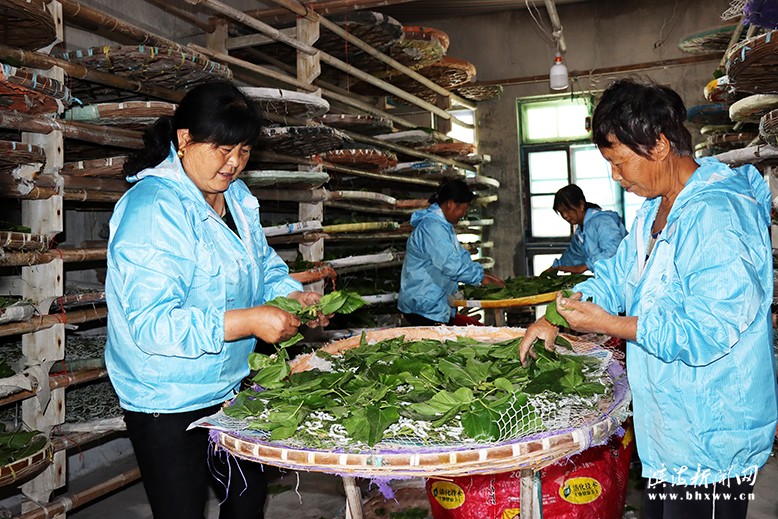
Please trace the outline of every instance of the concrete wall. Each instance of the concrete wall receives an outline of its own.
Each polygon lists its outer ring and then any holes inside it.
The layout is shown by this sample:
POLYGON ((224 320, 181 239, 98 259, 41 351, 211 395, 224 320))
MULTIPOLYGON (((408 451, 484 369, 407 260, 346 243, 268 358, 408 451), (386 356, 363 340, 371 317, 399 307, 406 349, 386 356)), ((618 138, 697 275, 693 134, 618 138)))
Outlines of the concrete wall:
MULTIPOLYGON (((597 0, 557 6, 568 50, 564 58, 569 70, 586 71, 595 68, 622 66, 692 56, 679 50, 676 44, 686 35, 722 24, 719 16, 729 5, 728 0, 653 0, 649 1, 623 0, 597 0)), ((492 254, 496 261, 496 274, 503 276, 524 274, 524 255, 525 223, 521 205, 522 189, 519 173, 516 98, 552 93, 546 81, 506 87, 500 99, 478 104, 480 152, 491 156, 492 162, 481 169, 483 174, 501 180, 500 201, 487 207, 488 216, 495 217, 495 225, 487 232, 496 245, 492 254)), ((423 22, 449 33, 451 43, 447 54, 476 64, 479 82, 548 74, 556 48, 540 30, 525 8, 507 13, 423 22)), ((675 89, 681 94, 688 106, 705 103, 701 92, 719 63, 712 61, 696 65, 645 70, 641 74, 675 89)), ((615 76, 582 77, 572 78, 570 91, 602 90, 615 76)), ((548 16, 542 7, 539 14, 549 29, 548 16)))

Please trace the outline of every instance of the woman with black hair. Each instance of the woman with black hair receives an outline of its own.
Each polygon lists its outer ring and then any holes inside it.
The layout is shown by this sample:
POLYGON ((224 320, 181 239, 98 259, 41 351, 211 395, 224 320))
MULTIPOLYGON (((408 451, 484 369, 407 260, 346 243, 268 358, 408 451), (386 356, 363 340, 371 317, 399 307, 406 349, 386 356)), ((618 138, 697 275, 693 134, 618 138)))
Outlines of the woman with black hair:
MULTIPOLYGON (((237 177, 244 168, 262 124, 258 111, 235 86, 224 81, 197 86, 185 95, 172 117, 161 117, 144 137, 145 146, 124 165, 129 181, 135 184, 117 203, 111 219, 107 258, 106 298, 109 310, 106 367, 125 414, 125 421, 155 519, 203 519, 208 485, 217 474, 226 480, 214 486, 220 499, 221 519, 261 519, 267 488, 261 465, 224 455, 209 455, 207 429, 186 429, 193 421, 216 412, 249 373, 248 358, 258 338, 273 344, 294 335, 301 323, 293 314, 263 303, 279 295, 295 298, 305 305, 316 303, 321 295, 302 291, 302 285, 289 276, 287 266, 268 245, 260 226, 258 201, 237 177)), ((326 317, 321 316, 317 324, 326 324, 326 317)))
POLYGON ((553 208, 562 218, 575 227, 574 234, 567 248, 560 258, 554 260, 551 269, 571 273, 582 273, 588 270, 593 272, 595 263, 602 259, 612 257, 616 252, 619 245, 627 233, 619 215, 615 211, 604 210, 598 205, 587 201, 581 188, 573 183, 557 191, 554 198, 553 208))
POLYGON ((474 195, 465 182, 458 180, 450 180, 442 185, 430 199, 428 208, 414 212, 409 221, 414 228, 408 240, 401 275, 401 284, 397 306, 412 326, 422 326, 440 324, 450 324, 454 316, 454 309, 448 304, 448 297, 454 294, 460 282, 472 285, 483 283, 503 284, 503 280, 484 272, 483 266, 471 259, 470 255, 459 242, 454 227, 467 212, 474 195))
MULTIPOLYGON (((680 96, 668 87, 622 79, 605 89, 592 118, 593 140, 612 167, 612 177, 628 191, 646 198, 627 236, 614 257, 596 262, 594 277, 574 287, 572 297, 556 296, 557 310, 575 331, 609 335, 627 340, 627 373, 631 390, 636 444, 646 484, 641 515, 648 519, 690 518, 745 519, 757 472, 770 457, 778 415, 772 340, 773 257, 769 232, 771 197, 767 183, 752 164, 733 168, 712 157, 694 159, 690 132, 685 128, 686 111, 680 96)), ((529 327, 519 347, 521 361, 526 362, 537 337, 551 350, 559 329, 543 317, 529 327)))

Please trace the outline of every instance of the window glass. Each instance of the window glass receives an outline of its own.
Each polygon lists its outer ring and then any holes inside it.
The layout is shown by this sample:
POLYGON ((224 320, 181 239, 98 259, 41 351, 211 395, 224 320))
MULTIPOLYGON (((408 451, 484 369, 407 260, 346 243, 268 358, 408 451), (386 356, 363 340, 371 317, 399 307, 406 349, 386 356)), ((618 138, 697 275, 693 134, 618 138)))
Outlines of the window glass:
POLYGON ((553 210, 553 195, 538 195, 530 198, 532 221, 532 236, 541 238, 556 237, 565 237, 571 235, 571 226, 553 210))
POLYGON ((551 194, 568 184, 568 172, 567 153, 563 150, 553 151, 532 152, 527 155, 530 183, 530 191, 533 195, 542 193, 551 194))

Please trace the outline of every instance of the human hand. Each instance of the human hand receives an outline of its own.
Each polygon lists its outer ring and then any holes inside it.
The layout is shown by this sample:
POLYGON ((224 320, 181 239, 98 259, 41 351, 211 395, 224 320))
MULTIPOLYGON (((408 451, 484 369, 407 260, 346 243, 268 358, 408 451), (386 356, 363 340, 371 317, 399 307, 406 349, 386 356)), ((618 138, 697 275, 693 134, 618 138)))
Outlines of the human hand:
POLYGON ((529 363, 528 356, 538 358, 532 347, 537 339, 543 339, 547 350, 553 351, 555 342, 559 329, 548 321, 543 317, 528 327, 519 345, 519 358, 523 366, 527 367, 529 363))
POLYGON ((602 333, 605 329, 607 320, 613 317, 601 307, 591 302, 583 301, 581 292, 574 293, 569 297, 564 297, 561 291, 557 293, 556 300, 557 312, 567 320, 570 328, 580 332, 591 333, 602 333))
POLYGON ((269 305, 262 305, 247 309, 248 313, 247 317, 254 336, 270 344, 275 344, 288 339, 296 334, 301 323, 297 317, 290 313, 277 307, 269 305))
POLYGON ((498 277, 488 273, 484 273, 484 276, 482 282, 483 285, 496 285, 500 287, 504 287, 505 283, 502 279, 498 277))
POLYGON ((555 277, 557 274, 558 267, 551 266, 540 273, 538 277, 555 277))
MULTIPOLYGON (((300 302, 305 307, 306 307, 318 304, 321 299, 322 295, 316 292, 308 291, 295 291, 286 296, 300 302)), ((316 318, 306 323, 308 327, 312 328, 323 327, 327 326, 332 315, 325 315, 318 312, 316 318)))

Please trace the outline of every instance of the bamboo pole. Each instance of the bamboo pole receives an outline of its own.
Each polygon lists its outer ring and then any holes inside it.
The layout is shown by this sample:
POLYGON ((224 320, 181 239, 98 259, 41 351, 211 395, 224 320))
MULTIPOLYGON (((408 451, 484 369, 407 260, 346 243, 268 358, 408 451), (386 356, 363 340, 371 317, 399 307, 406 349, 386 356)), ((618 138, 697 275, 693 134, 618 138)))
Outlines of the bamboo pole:
POLYGON ((379 87, 388 92, 423 109, 433 113, 446 120, 455 120, 458 124, 467 127, 469 123, 464 123, 445 110, 408 93, 397 87, 351 66, 343 61, 313 47, 290 38, 264 23, 238 10, 228 6, 217 0, 185 0, 189 3, 196 5, 202 4, 270 37, 277 41, 285 43, 306 54, 313 55, 318 52, 322 62, 348 73, 372 85, 379 87))
POLYGON ((93 32, 97 32, 101 29, 124 36, 139 43, 181 49, 181 45, 174 41, 155 34, 96 9, 83 4, 75 0, 60 0, 59 2, 62 6, 63 15, 67 18, 76 22, 93 32))
POLYGON ((119 128, 113 128, 97 125, 73 121, 68 121, 41 116, 29 115, 13 111, 0 111, 0 127, 29 132, 46 134, 56 130, 61 131, 65 137, 106 145, 137 149, 143 146, 142 134, 138 131, 119 128))
POLYGON ((19 516, 18 519, 46 519, 57 516, 73 509, 77 508, 120 488, 127 486, 141 479, 140 469, 136 467, 82 491, 64 495, 39 508, 30 511, 19 516))
POLYGON ((85 80, 103 85, 160 98, 179 103, 184 94, 176 91, 125 78, 117 75, 93 70, 81 65, 47 55, 15 48, 0 44, 0 61, 16 66, 24 66, 47 70, 53 67, 61 67, 69 77, 85 80))
MULTIPOLYGON (((49 385, 50 389, 58 389, 96 380, 107 377, 107 369, 92 369, 77 372, 73 372, 49 376, 49 385)), ((5 405, 19 401, 25 400, 36 395, 40 390, 35 384, 31 390, 25 390, 12 394, 0 399, 0 405, 5 405)))
POLYGON ((49 328, 57 324, 77 324, 97 320, 101 320, 106 318, 108 312, 106 307, 98 307, 58 314, 52 314, 35 317, 27 321, 0 325, 0 336, 8 336, 29 333, 49 328))
MULTIPOLYGON (((464 107, 471 110, 475 110, 475 104, 458 96, 387 55, 379 51, 359 38, 352 35, 335 23, 322 16, 317 12, 307 7, 296 0, 271 0, 275 3, 284 7, 297 15, 318 23, 349 43, 354 45, 369 55, 410 77, 441 96, 447 97, 464 107)), ((464 127, 474 129, 473 125, 469 124, 464 127)))
POLYGON ((194 5, 204 4, 211 9, 224 15, 271 38, 276 41, 282 42, 292 47, 301 52, 312 56, 316 54, 317 50, 309 45, 305 44, 294 38, 289 36, 273 27, 242 12, 218 0, 186 0, 187 3, 194 5))
MULTIPOLYGON (((440 183, 436 180, 429 180, 420 178, 363 171, 356 169, 324 162, 323 164, 327 171, 337 172, 357 176, 385 181, 437 187, 440 183)), ((270 152, 260 152, 255 155, 258 160, 269 162, 286 162, 295 164, 306 165, 314 164, 314 162, 308 159, 270 152)))
MULTIPOLYGON (((714 54, 703 54, 694 56, 646 62, 629 65, 595 68, 587 70, 576 70, 568 72, 571 78, 600 76, 614 74, 629 73, 656 68, 664 68, 687 65, 720 60, 720 55, 716 53, 714 54)), ((513 85, 529 84, 548 81, 548 73, 540 75, 519 77, 485 81, 481 81, 474 83, 468 86, 513 85)))
POLYGON ((38 264, 47 263, 55 259, 61 258, 64 263, 106 260, 106 247, 97 247, 95 248, 63 249, 53 249, 42 252, 7 252, 0 257, 0 266, 30 266, 38 264))

